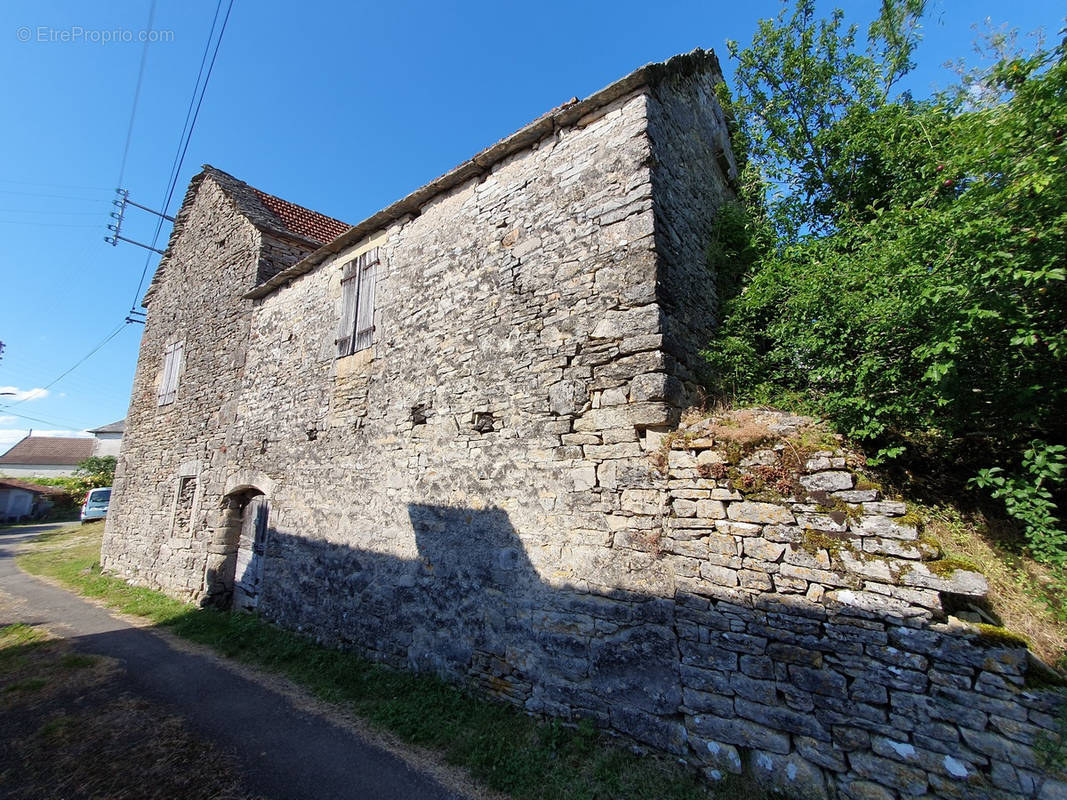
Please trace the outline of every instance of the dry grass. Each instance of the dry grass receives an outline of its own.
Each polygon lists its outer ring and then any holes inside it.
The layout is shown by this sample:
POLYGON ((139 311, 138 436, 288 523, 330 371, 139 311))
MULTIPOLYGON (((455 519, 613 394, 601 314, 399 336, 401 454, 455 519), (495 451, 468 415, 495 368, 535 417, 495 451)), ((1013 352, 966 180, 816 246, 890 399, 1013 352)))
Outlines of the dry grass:
POLYGON ((923 507, 916 510, 924 519, 926 535, 936 540, 948 557, 973 563, 987 578, 989 585, 987 608, 1005 628, 1026 638, 1033 653, 1047 664, 1058 667, 1061 671, 1067 669, 1067 583, 1064 576, 1013 552, 1010 546, 1012 535, 1002 525, 978 515, 967 518, 951 507, 939 506, 931 508, 923 507))
POLYGON ((124 672, 113 660, 75 652, 68 643, 39 626, 16 623, 0 626, 0 766, 0 796, 14 800, 74 798, 154 799, 177 798, 244 798, 236 761, 188 733, 182 719, 122 690, 124 672))
POLYGON ((711 418, 711 423, 707 428, 707 433, 715 440, 738 445, 742 447, 752 447, 777 437, 771 429, 766 417, 751 409, 734 410, 711 418))

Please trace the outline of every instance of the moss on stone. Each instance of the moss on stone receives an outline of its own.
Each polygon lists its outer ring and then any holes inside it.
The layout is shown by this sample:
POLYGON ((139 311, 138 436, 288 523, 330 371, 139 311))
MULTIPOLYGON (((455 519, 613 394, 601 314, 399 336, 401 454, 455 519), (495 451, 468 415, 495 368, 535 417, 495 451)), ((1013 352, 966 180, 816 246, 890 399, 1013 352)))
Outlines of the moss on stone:
POLYGON ((1029 642, 1024 636, 1002 627, 984 623, 968 623, 977 632, 979 641, 988 646, 1011 647, 1023 647, 1029 649, 1029 642))
POLYGON ((856 490, 873 490, 881 492, 883 488, 880 484, 870 479, 869 476, 859 472, 855 472, 855 476, 856 478, 854 488, 856 490))
POLYGON ((901 585, 905 577, 914 569, 914 565, 908 561, 893 560, 889 562, 889 566, 890 572, 896 585, 901 585))
POLYGON ((955 571, 960 570, 975 572, 981 572, 979 566, 974 562, 964 558, 958 557, 949 557, 926 562, 926 565, 930 572, 942 578, 950 578, 955 571))
POLYGON ((893 519, 894 523, 900 526, 914 527, 917 531, 922 531, 924 527, 924 518, 914 511, 909 511, 905 515, 893 519))
POLYGON ((836 536, 828 532, 819 531, 806 527, 803 532, 799 547, 814 557, 819 550, 826 550, 831 560, 838 557, 842 549, 855 553, 852 543, 848 538, 836 536))
POLYGON ((939 541, 932 536, 926 533, 921 533, 917 543, 920 553, 922 561, 929 563, 941 560, 941 556, 943 549, 939 541))
POLYGON ((739 463, 745 454, 744 448, 740 444, 733 442, 727 442, 725 446, 724 456, 729 464, 735 464, 739 463))
POLYGON ((781 494, 772 486, 765 486, 754 493, 750 492, 746 494, 746 500, 776 504, 781 504, 785 500, 785 496, 781 494))

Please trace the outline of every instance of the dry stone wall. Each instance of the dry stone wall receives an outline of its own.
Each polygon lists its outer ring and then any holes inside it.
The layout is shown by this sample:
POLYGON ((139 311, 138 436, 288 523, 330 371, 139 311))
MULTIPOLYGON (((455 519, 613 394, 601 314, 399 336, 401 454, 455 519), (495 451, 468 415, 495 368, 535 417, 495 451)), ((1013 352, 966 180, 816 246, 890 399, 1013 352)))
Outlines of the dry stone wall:
POLYGON ((982 575, 959 568, 923 536, 902 502, 886 499, 850 467, 857 463, 808 421, 771 412, 742 412, 680 428, 657 454, 662 480, 622 490, 621 510, 662 523, 662 538, 632 544, 658 551, 675 573, 675 613, 685 725, 690 753, 705 761, 710 778, 744 770, 789 796, 868 798, 923 796, 979 798, 1063 797, 1067 784, 1045 773, 1033 745, 1055 736, 1056 716, 1064 711, 1062 694, 1029 687, 1026 644, 1001 629, 969 624, 947 613, 967 599, 981 599, 988 588, 982 575))
POLYGON ((244 292, 301 257, 300 244, 272 238, 238 214, 225 181, 205 179, 192 187, 153 292, 103 554, 105 567, 136 582, 216 603, 229 597, 243 510, 253 494, 264 494, 270 517, 253 602, 267 619, 389 663, 450 676, 534 713, 594 722, 685 758, 715 780, 742 769, 792 796, 879 800, 925 795, 968 798, 1063 797, 1064 785, 1042 774, 1034 747, 1062 708, 1054 694, 1028 687, 1027 656, 1017 641, 950 619, 954 605, 985 593, 984 580, 941 559, 897 502, 858 482, 848 455, 803 420, 767 414, 677 427, 689 391, 699 378, 702 332, 714 323, 713 279, 704 262, 715 209, 728 196, 732 162, 713 85, 720 79, 713 57, 700 53, 649 71, 593 110, 471 175, 253 301, 244 292), (340 359, 335 354, 343 266, 371 247, 379 251, 374 347, 340 359), (187 356, 174 405, 159 407, 154 396, 165 346, 181 338, 187 356))

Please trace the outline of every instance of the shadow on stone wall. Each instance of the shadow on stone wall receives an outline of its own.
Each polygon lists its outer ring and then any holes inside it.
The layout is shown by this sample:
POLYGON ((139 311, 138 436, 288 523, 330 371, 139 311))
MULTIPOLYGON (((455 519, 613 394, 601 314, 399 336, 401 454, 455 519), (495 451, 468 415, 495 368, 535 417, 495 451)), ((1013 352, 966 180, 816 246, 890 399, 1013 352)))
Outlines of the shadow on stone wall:
POLYGON ((369 651, 391 663, 476 682, 489 693, 536 711, 568 717, 587 716, 668 750, 685 751, 679 713, 681 689, 672 600, 620 592, 597 594, 546 585, 537 573, 505 511, 496 507, 483 510, 413 504, 408 507, 419 558, 406 559, 304 538, 276 530, 270 530, 260 611, 269 618, 331 641, 369 651))
POLYGON ((965 779, 970 787, 961 797, 1001 798, 1031 793, 1041 772, 1032 747, 1059 702, 1052 694, 1025 689, 1026 650, 1013 644, 983 642, 962 631, 933 630, 924 620, 892 621, 868 610, 843 606, 832 609, 797 596, 763 594, 746 603, 680 592, 670 599, 617 591, 599 593, 545 583, 534 567, 505 510, 409 505, 418 558, 405 559, 271 530, 260 609, 266 617, 329 642, 352 647, 390 663, 475 682, 484 690, 534 711, 568 718, 587 717, 659 748, 692 758, 714 771, 740 771, 744 757, 757 778, 792 794, 824 798, 829 791, 822 769, 834 775, 837 787, 873 782, 906 794, 943 791, 965 779))

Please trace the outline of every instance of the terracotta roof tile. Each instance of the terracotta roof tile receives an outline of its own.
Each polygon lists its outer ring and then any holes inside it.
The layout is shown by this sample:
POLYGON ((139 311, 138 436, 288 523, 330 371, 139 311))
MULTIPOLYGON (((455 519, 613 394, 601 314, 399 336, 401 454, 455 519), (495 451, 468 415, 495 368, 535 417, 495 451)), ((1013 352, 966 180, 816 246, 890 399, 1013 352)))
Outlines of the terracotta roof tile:
POLYGON ((92 455, 95 442, 94 438, 27 436, 0 457, 0 464, 57 465, 76 465, 92 455))
POLYGON ((254 187, 250 187, 265 207, 276 215, 288 230, 304 238, 324 244, 328 243, 344 233, 350 226, 343 222, 266 193, 254 187))

